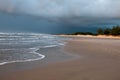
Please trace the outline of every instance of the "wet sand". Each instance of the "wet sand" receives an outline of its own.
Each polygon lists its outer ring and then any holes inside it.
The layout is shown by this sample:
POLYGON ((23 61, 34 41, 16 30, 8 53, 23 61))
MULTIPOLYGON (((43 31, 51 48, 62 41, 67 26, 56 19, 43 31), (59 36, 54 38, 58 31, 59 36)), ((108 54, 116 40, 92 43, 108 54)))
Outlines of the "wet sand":
POLYGON ((41 48, 36 52, 44 55, 45 55, 45 58, 41 60, 32 61, 28 62, 19 62, 11 63, 3 65, 0 65, 0 76, 3 75, 19 71, 30 70, 31 69, 40 67, 55 63, 63 61, 70 60, 76 58, 76 56, 72 54, 67 53, 69 52, 64 51, 64 47, 62 46, 57 46, 55 47, 41 48))
POLYGON ((85 38, 77 37, 72 40, 66 42, 68 42, 64 48, 64 50, 71 54, 79 56, 74 59, 68 60, 66 60, 62 61, 51 64, 45 65, 47 66, 42 66, 35 68, 30 69, 28 70, 12 72, 11 73, 0 76, 0 80, 120 80, 120 40, 112 39, 105 39, 99 38, 101 39, 95 38, 85 38))

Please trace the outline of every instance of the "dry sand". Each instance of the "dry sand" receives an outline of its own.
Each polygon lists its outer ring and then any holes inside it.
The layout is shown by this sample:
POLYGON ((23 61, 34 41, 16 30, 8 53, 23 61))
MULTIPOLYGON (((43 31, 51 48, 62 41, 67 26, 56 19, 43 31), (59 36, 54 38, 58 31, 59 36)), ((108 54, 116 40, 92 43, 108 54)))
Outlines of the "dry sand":
POLYGON ((120 80, 120 40, 108 39, 103 39, 85 38, 79 38, 81 37, 68 41, 68 43, 65 47, 64 49, 70 53, 72 53, 78 55, 78 58, 74 59, 75 60, 66 61, 62 61, 57 63, 51 64, 41 67, 29 70, 13 72, 13 73, 0 76, 0 80, 120 80))

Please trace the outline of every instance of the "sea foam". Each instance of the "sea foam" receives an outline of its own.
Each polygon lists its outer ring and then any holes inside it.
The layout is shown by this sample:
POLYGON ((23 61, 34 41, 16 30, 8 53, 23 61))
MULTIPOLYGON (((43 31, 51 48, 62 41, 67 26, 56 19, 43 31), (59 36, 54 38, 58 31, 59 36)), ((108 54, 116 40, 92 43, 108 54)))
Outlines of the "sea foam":
POLYGON ((45 34, 28 33, 27 33, 0 33, 0 65, 9 64, 7 63, 23 62, 27 62, 39 60, 44 59, 45 57, 44 53, 40 54, 41 53, 37 53, 37 51, 43 48, 55 47, 60 45, 64 45, 64 43, 62 41, 63 39, 59 37, 51 35, 45 34))

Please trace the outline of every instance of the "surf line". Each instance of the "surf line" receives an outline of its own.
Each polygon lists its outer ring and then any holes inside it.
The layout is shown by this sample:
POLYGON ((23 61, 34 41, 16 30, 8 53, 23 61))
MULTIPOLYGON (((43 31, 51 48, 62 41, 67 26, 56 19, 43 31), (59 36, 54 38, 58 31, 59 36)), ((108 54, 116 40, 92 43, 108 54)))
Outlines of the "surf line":
POLYGON ((22 60, 18 60, 14 61, 4 62, 0 63, 0 65, 3 65, 11 63, 22 62, 29 62, 39 60, 46 58, 44 57, 46 56, 39 53, 35 52, 39 50, 39 47, 38 49, 36 48, 30 48, 32 49, 36 49, 29 53, 33 53, 38 55, 39 57, 40 55, 40 58, 32 59, 22 60))

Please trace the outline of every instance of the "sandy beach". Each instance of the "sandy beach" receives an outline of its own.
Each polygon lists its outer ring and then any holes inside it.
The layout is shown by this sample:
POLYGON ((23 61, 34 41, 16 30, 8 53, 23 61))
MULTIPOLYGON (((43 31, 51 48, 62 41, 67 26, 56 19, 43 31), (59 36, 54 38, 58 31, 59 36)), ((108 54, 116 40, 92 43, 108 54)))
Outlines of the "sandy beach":
MULTIPOLYGON (((65 51, 68 53, 75 55, 77 55, 77 57, 73 59, 74 58, 67 60, 60 60, 57 62, 52 63, 44 66, 41 66, 33 68, 27 70, 17 71, 9 73, 2 75, 0 75, 0 80, 120 80, 120 40, 118 39, 114 39, 96 38, 92 38, 86 37, 88 38, 79 37, 75 37, 71 40, 67 41, 67 43, 64 47, 64 51, 65 51)), ((54 61, 57 59, 53 59, 54 61)), ((60 58, 62 58, 61 56, 60 58)), ((54 54, 53 55, 54 57, 54 54)))

